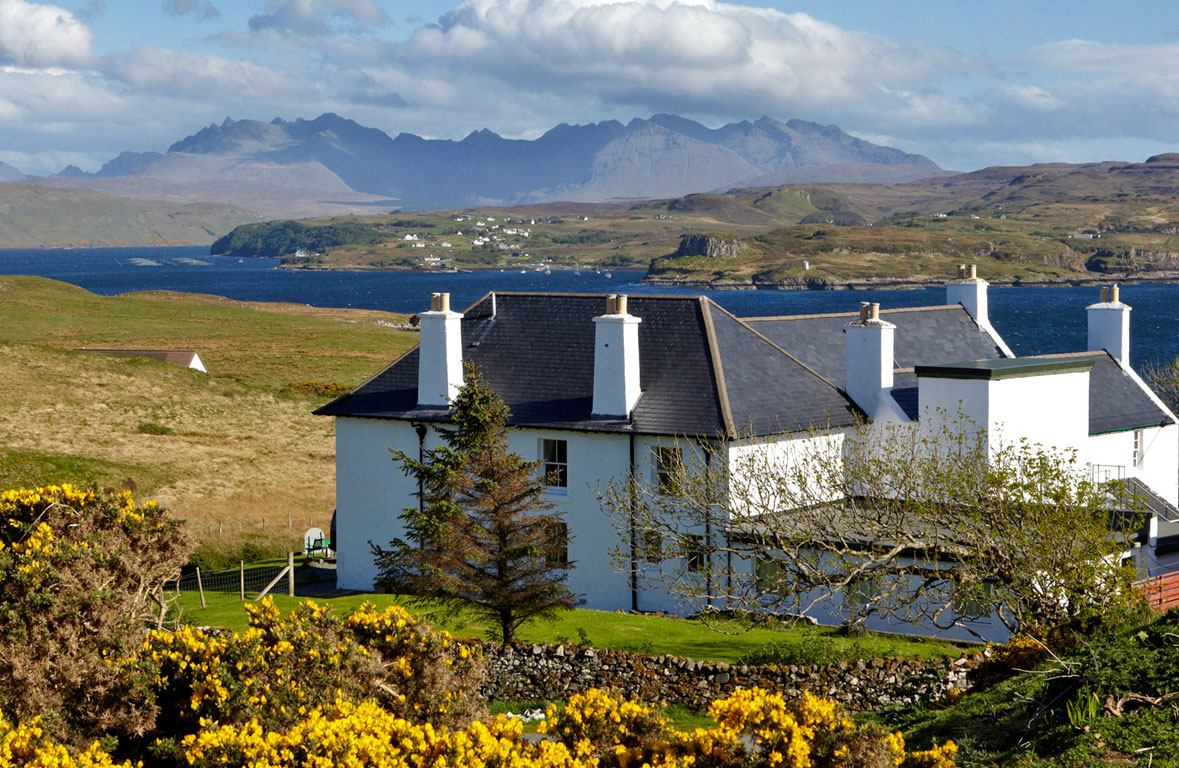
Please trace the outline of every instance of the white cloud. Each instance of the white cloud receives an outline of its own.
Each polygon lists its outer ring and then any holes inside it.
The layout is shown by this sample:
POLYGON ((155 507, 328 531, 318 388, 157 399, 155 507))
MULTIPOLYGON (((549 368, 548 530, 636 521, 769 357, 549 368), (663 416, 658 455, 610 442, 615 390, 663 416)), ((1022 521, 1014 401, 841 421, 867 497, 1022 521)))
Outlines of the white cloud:
POLYGON ((925 89, 929 81, 945 73, 975 68, 977 64, 944 48, 896 43, 866 34, 845 30, 804 14, 698 0, 466 0, 433 26, 419 28, 405 45, 394 48, 392 58, 409 72, 448 73, 455 79, 495 80, 503 90, 516 93, 543 90, 606 107, 631 104, 653 111, 693 104, 695 114, 790 115, 870 99, 888 109, 905 110, 904 99, 925 89))
POLYGON ((0 0, 0 60, 33 67, 50 67, 57 66, 74 67, 87 65, 92 57, 93 32, 68 11, 57 6, 32 3, 21 0, 0 0))
POLYGON ((204 53, 177 50, 146 45, 127 53, 106 57, 103 68, 108 75, 141 90, 171 95, 184 95, 213 102, 229 100, 237 102, 257 96, 272 98, 301 89, 296 82, 272 69, 247 60, 232 59, 204 53))
POLYGON ((1179 43, 1133 45, 1107 44, 1084 40, 1073 39, 1038 46, 1017 57, 1014 61, 1041 70, 1052 70, 1077 74, 1091 73, 1104 74, 1116 72, 1127 73, 1148 73, 1175 76, 1179 69, 1179 43))

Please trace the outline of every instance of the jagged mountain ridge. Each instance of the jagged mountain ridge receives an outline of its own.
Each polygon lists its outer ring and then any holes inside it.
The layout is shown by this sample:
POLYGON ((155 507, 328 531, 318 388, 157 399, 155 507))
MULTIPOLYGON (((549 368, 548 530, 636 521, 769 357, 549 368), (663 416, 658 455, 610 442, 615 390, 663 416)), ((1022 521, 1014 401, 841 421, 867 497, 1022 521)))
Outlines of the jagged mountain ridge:
MULTIPOLYGON (((461 140, 435 140, 403 132, 395 137, 328 112, 312 120, 234 121, 212 124, 173 144, 162 157, 151 153, 124 153, 87 179, 111 179, 101 190, 118 195, 118 179, 168 180, 182 166, 187 175, 174 181, 244 179, 289 183, 295 171, 321 176, 326 171, 363 196, 377 196, 408 211, 568 200, 579 201, 665 197, 744 186, 783 172, 807 167, 810 180, 822 180, 822 166, 840 166, 838 181, 856 180, 857 169, 863 167, 863 181, 901 182, 945 174, 929 159, 857 139, 838 128, 797 120, 782 122, 765 117, 712 129, 682 117, 664 114, 623 123, 613 120, 583 125, 560 124, 534 140, 506 139, 487 129, 473 132, 461 140)), ((220 200, 250 207, 243 200, 220 200)))

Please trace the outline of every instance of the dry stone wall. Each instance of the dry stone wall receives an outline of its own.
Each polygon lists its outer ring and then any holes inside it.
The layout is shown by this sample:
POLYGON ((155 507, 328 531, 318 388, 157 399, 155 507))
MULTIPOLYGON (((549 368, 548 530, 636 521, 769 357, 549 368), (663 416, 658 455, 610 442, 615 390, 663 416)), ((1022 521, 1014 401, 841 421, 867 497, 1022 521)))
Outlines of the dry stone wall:
POLYGON ((805 691, 836 700, 852 711, 866 711, 889 705, 937 701, 955 690, 966 690, 969 659, 925 661, 892 658, 814 666, 763 665, 753 666, 700 662, 666 655, 652 656, 626 651, 570 646, 533 645, 504 648, 489 646, 484 651, 489 665, 482 693, 490 698, 505 700, 559 700, 593 687, 611 689, 645 701, 682 705, 699 710, 715 699, 725 697, 737 689, 757 686, 795 697, 805 691))

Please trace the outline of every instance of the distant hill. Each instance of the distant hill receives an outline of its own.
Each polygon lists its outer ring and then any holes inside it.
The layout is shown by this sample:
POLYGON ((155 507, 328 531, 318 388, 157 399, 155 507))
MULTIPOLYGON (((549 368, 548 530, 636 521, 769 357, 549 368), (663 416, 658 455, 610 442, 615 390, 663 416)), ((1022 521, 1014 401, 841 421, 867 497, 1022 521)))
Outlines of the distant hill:
POLYGON ((369 212, 375 207, 427 210, 493 205, 514 205, 562 200, 583 202, 667 197, 789 180, 894 183, 947 174, 927 158, 854 138, 840 129, 799 120, 782 122, 766 117, 711 129, 676 115, 581 125, 558 125, 535 140, 508 140, 484 128, 459 141, 426 139, 405 132, 394 137, 329 112, 313 120, 234 121, 212 124, 170 146, 166 154, 125 152, 91 175, 72 167, 38 184, 87 187, 118 196, 183 201, 214 200, 244 207, 270 218, 369 212))
POLYGON ((3 162, 0 162, 0 182, 13 181, 18 181, 27 178, 26 175, 14 167, 3 162))
POLYGON ((257 221, 257 217, 244 210, 214 203, 186 204, 155 203, 117 199, 94 191, 50 188, 18 183, 0 183, 0 248, 107 246, 196 245, 207 244, 240 224, 257 221))

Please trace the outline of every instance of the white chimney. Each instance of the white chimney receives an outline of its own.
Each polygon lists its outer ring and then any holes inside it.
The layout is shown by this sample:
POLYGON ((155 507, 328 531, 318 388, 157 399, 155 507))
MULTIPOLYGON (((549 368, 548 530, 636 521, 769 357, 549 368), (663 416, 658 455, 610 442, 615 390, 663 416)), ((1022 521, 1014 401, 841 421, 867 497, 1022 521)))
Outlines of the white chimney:
POLYGON ((883 416, 882 408, 895 414, 900 410, 892 406, 890 392, 894 382, 894 340, 896 326, 879 318, 879 304, 863 302, 860 306, 860 315, 858 320, 845 326, 846 394, 873 419, 883 416))
POLYGON ((432 293, 430 311, 420 313, 420 334, 418 380, 418 404, 424 406, 447 406, 457 395, 463 383, 461 332, 462 313, 450 311, 450 293, 432 293))
POLYGON ((641 319, 627 313, 627 295, 609 295, 607 299, 606 314, 593 318, 595 326, 594 374, 592 415, 596 417, 614 417, 629 418, 641 394, 640 385, 639 340, 638 329, 641 319))
POLYGON ((1113 285, 1108 288, 1102 287, 1099 302, 1087 307, 1088 321, 1088 349, 1092 351, 1105 350, 1124 367, 1129 367, 1130 361, 1129 351, 1130 345, 1130 307, 1119 300, 1119 286, 1113 285))
POLYGON ((984 328, 989 328, 987 297, 988 282, 977 277, 977 265, 958 265, 958 279, 946 283, 947 297, 947 305, 961 304, 976 322, 984 328))

